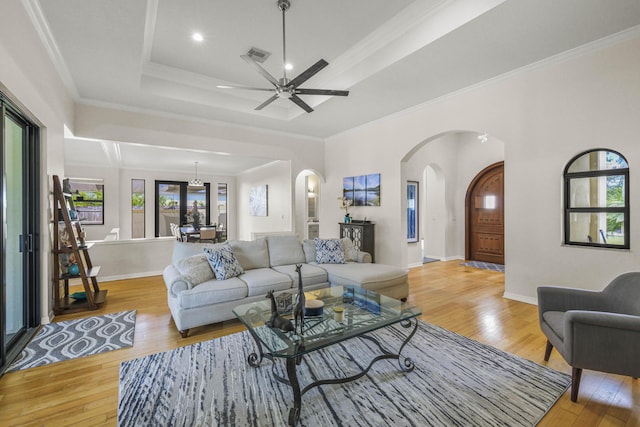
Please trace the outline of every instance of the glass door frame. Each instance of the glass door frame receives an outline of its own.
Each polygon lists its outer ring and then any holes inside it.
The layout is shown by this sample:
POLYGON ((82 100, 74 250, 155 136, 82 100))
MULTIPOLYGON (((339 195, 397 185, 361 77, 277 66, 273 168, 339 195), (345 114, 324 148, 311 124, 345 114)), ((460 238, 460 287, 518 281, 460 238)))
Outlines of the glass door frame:
POLYGON ((6 234, 4 209, 0 209, 0 223, 2 227, 0 235, 2 258, 0 269, 1 290, 0 315, 0 375, 10 362, 19 355, 23 348, 35 333, 40 323, 41 281, 40 220, 41 216, 40 197, 40 153, 39 128, 35 125, 0 92, 0 190, 2 198, 6 199, 7 181, 5 166, 5 116, 22 127, 22 225, 20 244, 23 256, 23 283, 22 287, 23 297, 22 326, 10 340, 6 340, 6 304, 10 304, 6 295, 6 234))
MULTIPOLYGON (((184 181, 155 180, 154 187, 154 191, 155 197, 154 202, 155 218, 154 233, 155 237, 160 237, 160 210, 159 206, 160 194, 160 185, 175 185, 180 188, 179 203, 179 225, 185 224, 185 217, 190 207, 187 202, 188 182, 184 181)), ((211 198, 210 183, 204 183, 206 191, 205 200, 206 200, 205 221, 204 225, 210 224, 211 212, 211 198)))

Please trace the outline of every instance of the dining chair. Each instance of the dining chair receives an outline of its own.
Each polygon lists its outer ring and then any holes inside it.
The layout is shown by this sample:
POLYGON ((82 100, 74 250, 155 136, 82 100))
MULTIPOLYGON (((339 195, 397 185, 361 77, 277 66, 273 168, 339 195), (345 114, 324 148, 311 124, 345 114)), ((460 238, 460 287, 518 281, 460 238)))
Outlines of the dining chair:
POLYGON ((217 242, 217 237, 216 230, 215 228, 212 228, 208 229, 201 229, 200 232, 200 236, 199 241, 202 242, 210 242, 214 243, 217 242))

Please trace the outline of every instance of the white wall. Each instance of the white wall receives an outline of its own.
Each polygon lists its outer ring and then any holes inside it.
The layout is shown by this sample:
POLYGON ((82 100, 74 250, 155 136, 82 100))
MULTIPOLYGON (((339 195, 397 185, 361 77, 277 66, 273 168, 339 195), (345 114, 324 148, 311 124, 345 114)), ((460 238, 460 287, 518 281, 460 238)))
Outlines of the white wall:
MULTIPOLYGON (((103 282, 156 275, 161 275, 166 266, 171 263, 173 251, 176 240, 172 237, 164 237, 160 238, 107 241, 94 241, 90 251, 92 263, 100 266, 99 282, 103 282)), ((104 286, 100 287, 108 290, 108 285, 104 286)))
POLYGON ((251 233, 255 233, 286 231, 293 231, 294 224, 292 215, 293 205, 293 186, 295 179, 292 174, 290 161, 277 161, 238 175, 236 196, 237 204, 238 239, 243 240, 251 240, 251 233), (258 216, 249 215, 249 198, 250 192, 253 187, 266 184, 268 188, 268 215, 264 217, 258 216))
MULTIPOLYGON (((376 221, 376 261, 404 266, 408 264, 404 228, 402 223, 404 179, 401 163, 404 157, 424 141, 447 132, 458 130, 482 130, 504 142, 505 178, 506 296, 527 301, 535 301, 537 286, 547 284, 599 289, 620 273, 638 269, 640 257, 635 249, 640 243, 638 228, 632 225, 631 251, 577 248, 562 245, 562 174, 565 163, 581 151, 597 147, 611 148, 625 155, 632 170, 630 180, 631 204, 640 199, 640 175, 633 173, 634 167, 640 167, 640 150, 636 147, 640 131, 640 80, 637 72, 640 68, 640 32, 636 31, 631 39, 608 41, 609 45, 583 52, 575 52, 449 96, 422 106, 331 138, 327 141, 326 162, 326 201, 339 196, 342 177, 372 170, 382 174, 382 206, 366 215, 376 221)), ((340 210, 332 203, 323 203, 322 211, 327 219, 340 217, 340 210)))

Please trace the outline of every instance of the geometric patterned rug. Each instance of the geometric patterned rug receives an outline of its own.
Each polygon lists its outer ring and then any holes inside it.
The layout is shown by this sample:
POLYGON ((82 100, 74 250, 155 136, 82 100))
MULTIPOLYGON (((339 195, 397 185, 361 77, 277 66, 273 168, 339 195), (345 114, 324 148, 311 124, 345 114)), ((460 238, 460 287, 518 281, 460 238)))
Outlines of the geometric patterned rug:
POLYGON ((130 310, 117 313, 46 324, 42 328, 13 363, 6 372, 15 371, 62 361, 91 355, 132 346, 134 337, 135 328, 136 310, 130 310))
POLYGON ((497 264, 485 262, 475 261, 469 261, 461 264, 461 265, 470 267, 483 269, 495 271, 504 273, 505 271, 505 266, 501 264, 497 264))
MULTIPOLYGON (((412 358, 416 368, 407 374, 399 370, 398 361, 380 361, 364 376, 353 382, 316 386, 303 395, 299 426, 534 426, 571 384, 570 376, 430 324, 420 321, 416 334, 403 350, 401 355, 412 358)), ((293 397, 290 387, 275 380, 271 369, 286 377, 283 360, 270 361, 265 358, 257 369, 248 365, 246 356, 255 349, 251 335, 246 331, 127 361, 121 362, 118 407, 118 426, 285 426, 293 397)), ((300 387, 322 378, 344 377, 366 367, 379 350, 371 341, 359 338, 352 339, 306 354, 297 368, 300 387)), ((398 349, 408 331, 396 325, 369 333, 390 349, 398 349)))

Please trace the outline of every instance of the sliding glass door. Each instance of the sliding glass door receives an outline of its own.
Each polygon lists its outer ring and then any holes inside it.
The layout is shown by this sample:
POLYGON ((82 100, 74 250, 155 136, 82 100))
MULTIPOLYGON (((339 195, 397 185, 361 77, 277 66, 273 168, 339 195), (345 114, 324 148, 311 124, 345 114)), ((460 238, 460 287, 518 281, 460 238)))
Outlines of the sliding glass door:
POLYGON ((2 288, 2 299, 0 305, 0 366, 4 367, 20 350, 39 322, 39 261, 37 247, 39 209, 38 200, 39 159, 38 152, 37 128, 28 122, 20 112, 0 96, 2 115, 0 122, 0 133, 2 144, 0 167, 2 172, 0 176, 3 205, 0 214, 2 226, 2 266, 1 270, 2 288))
POLYGON ((155 237, 172 236, 170 223, 181 225, 188 223, 187 212, 193 209, 194 202, 202 219, 201 225, 210 225, 210 184, 205 182, 204 187, 190 187, 187 182, 175 181, 155 181, 155 237))

